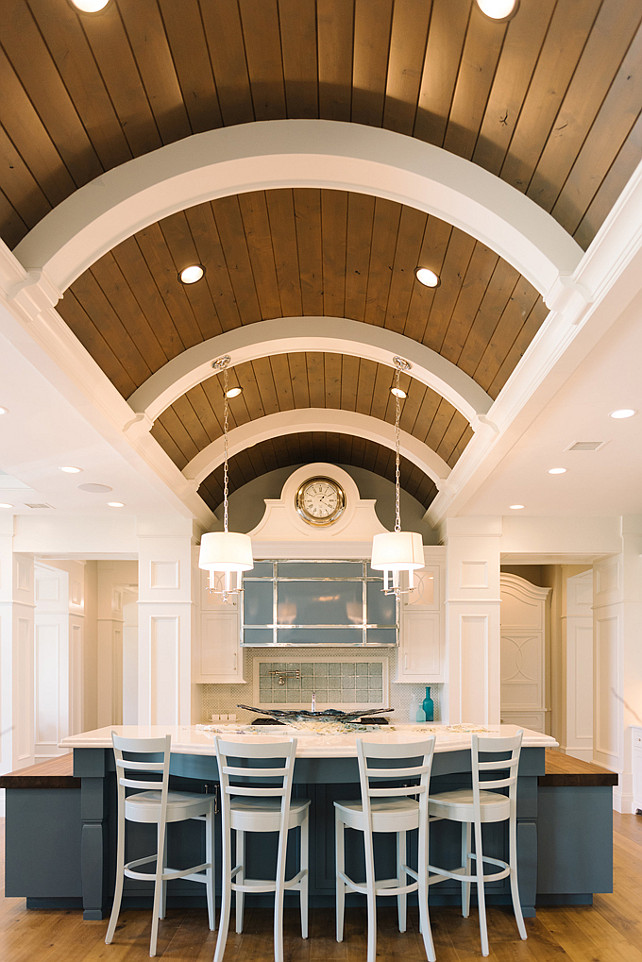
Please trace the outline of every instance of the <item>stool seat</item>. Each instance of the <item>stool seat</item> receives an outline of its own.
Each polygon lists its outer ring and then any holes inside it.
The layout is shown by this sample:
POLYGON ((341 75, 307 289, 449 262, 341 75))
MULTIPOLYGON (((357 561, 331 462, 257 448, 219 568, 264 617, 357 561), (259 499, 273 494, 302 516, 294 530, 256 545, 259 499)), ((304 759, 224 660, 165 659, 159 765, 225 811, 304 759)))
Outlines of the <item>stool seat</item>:
MULTIPOLYGON (((206 815, 213 804, 213 796, 194 793, 186 793, 168 792, 165 821, 169 823, 206 815)), ((149 790, 127 797, 125 801, 125 818, 130 821, 143 822, 158 822, 160 804, 162 803, 162 792, 154 790, 149 790)))
MULTIPOLYGON (((463 789, 440 793, 430 796, 428 801, 429 815, 462 822, 474 821, 474 809, 475 801, 471 790, 463 789)), ((480 819, 483 823, 502 821, 510 818, 510 801, 508 797, 492 791, 480 790, 479 794, 480 814, 480 819)))
MULTIPOLYGON (((370 807, 370 814, 373 832, 408 831, 418 827, 419 803, 413 799, 407 798, 371 798, 370 807)), ((346 826, 354 829, 363 831, 367 815, 360 800, 335 801, 335 809, 339 811, 346 826)))

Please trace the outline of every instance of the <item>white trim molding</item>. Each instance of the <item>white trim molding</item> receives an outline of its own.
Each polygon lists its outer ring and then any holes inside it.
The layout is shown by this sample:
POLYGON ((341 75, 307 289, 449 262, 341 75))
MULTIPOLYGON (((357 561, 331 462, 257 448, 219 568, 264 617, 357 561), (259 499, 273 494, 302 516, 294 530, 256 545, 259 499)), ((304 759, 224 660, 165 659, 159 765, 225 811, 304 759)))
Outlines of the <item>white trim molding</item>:
POLYGON ((246 192, 299 186, 351 191, 383 197, 429 213, 469 233, 504 257, 545 296, 557 285, 559 277, 573 273, 582 255, 581 248, 553 217, 519 191, 477 165, 443 149, 389 130, 344 122, 308 119, 257 122, 199 133, 129 161, 83 186, 46 215, 17 246, 14 253, 28 271, 42 270, 54 288, 64 291, 89 266, 121 241, 165 216, 215 198, 246 192))

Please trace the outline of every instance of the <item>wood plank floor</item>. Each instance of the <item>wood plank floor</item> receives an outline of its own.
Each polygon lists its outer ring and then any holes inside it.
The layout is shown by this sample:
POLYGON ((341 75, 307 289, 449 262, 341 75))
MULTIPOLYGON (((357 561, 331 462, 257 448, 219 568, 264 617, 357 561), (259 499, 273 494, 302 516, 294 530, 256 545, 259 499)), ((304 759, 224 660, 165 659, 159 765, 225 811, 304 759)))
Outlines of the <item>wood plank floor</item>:
MULTIPOLYGON (((642 816, 614 814, 614 893, 596 896, 593 907, 538 908, 536 919, 526 919, 528 941, 519 940, 511 912, 501 907, 488 909, 491 958, 499 962, 548 962, 566 959, 576 962, 642 962, 642 816)), ((97 962, 143 962, 148 958, 149 910, 129 910, 122 912, 113 945, 104 946, 106 922, 83 922, 80 911, 26 911, 25 900, 4 898, 4 871, 0 885, 0 959, 6 962, 97 962)), ((285 922, 285 961, 295 962, 366 962, 365 910, 350 909, 346 914, 345 942, 338 944, 334 939, 334 911, 312 910, 309 940, 300 940, 297 913, 288 909, 285 922)), ((160 928, 158 956, 173 962, 211 962, 216 934, 206 930, 205 911, 171 910, 160 928)), ((464 921, 456 909, 435 907, 430 914, 438 962, 466 962, 480 957, 476 912, 464 921)), ((268 962, 272 957, 272 919, 269 910, 247 910, 244 934, 230 933, 224 962, 268 962)), ((425 959, 415 910, 410 912, 408 932, 402 936, 396 931, 394 912, 390 908, 379 912, 378 957, 382 962, 421 962, 425 959)), ((4 820, 0 820, 0 851, 4 854, 4 820)))

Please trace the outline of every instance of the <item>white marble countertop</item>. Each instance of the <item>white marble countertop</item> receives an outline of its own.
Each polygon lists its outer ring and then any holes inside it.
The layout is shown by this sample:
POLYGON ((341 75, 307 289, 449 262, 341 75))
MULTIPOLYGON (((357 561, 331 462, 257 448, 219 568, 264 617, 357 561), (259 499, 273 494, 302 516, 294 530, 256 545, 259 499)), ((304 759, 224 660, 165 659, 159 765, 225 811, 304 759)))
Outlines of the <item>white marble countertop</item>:
MULTIPOLYGON (((402 724, 377 727, 369 725, 365 731, 319 733, 296 729, 285 725, 280 727, 222 724, 187 726, 111 726, 66 737, 59 745, 66 749, 111 747, 111 732, 127 737, 156 737, 171 734, 171 752, 196 755, 209 755, 214 753, 214 735, 218 734, 240 741, 277 741, 292 737, 297 737, 297 757, 351 757, 356 755, 356 738, 361 737, 371 741, 380 741, 396 743, 422 739, 432 734, 436 735, 435 752, 447 752, 469 749, 471 733, 508 736, 519 730, 517 725, 484 726, 471 724, 449 725, 429 723, 423 724, 402 724)), ((524 728, 523 747, 555 747, 558 743, 550 736, 524 728)))

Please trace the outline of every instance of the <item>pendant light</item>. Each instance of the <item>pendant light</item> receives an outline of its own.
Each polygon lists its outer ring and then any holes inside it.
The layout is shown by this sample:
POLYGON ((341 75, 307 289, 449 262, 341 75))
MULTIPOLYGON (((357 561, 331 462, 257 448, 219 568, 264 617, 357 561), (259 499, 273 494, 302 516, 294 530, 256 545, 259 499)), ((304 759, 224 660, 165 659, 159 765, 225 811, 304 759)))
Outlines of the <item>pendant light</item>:
POLYGON ((228 367, 231 357, 225 356, 214 361, 212 367, 218 371, 223 371, 224 409, 224 531, 205 533, 201 539, 199 559, 199 568, 209 571, 209 583, 208 590, 215 595, 221 595, 224 602, 242 590, 242 573, 253 568, 253 563, 251 539, 248 535, 228 531, 228 418, 229 410, 228 387, 228 367))
POLYGON ((418 532, 402 532, 400 520, 400 398, 402 394, 399 383, 401 371, 408 371, 411 366, 407 360, 394 356, 393 361, 395 368, 395 382, 392 391, 395 398, 395 524, 394 531, 375 535, 373 539, 371 565, 372 569, 383 571, 383 591, 387 594, 393 594, 397 597, 415 590, 413 571, 425 567, 422 538, 418 532))

